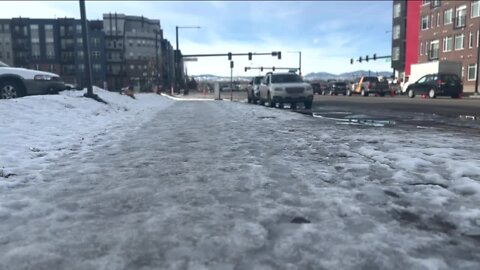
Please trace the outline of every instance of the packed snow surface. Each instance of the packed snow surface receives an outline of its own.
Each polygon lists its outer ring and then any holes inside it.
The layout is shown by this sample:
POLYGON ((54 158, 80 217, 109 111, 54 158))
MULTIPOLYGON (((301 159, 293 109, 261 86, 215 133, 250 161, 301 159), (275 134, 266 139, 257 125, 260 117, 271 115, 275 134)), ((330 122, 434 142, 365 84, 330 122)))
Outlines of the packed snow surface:
POLYGON ((79 96, 78 92, 63 92, 57 96, 39 96, 0 101, 0 167, 4 176, 0 178, 0 269, 480 269, 480 145, 477 138, 434 130, 363 126, 339 125, 329 119, 315 118, 283 110, 226 101, 179 101, 152 94, 137 95, 137 100, 97 89, 97 93, 110 104, 106 105, 79 96))

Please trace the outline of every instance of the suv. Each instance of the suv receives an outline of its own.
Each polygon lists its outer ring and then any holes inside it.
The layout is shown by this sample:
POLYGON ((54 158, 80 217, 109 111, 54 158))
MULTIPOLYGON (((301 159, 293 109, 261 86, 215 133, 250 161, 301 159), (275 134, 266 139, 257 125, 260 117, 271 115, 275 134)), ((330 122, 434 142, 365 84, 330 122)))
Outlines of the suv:
POLYGON ((259 87, 261 82, 263 78, 263 76, 255 76, 251 81, 247 90, 248 98, 248 103, 258 104, 257 103, 257 102, 259 98, 259 87))
POLYGON ((298 74, 292 73, 275 73, 269 72, 263 79, 259 87, 260 91, 259 103, 263 106, 267 101, 270 107, 275 107, 276 103, 279 103, 279 107, 283 109, 284 103, 290 103, 292 109, 296 108, 297 103, 303 102, 306 109, 311 109, 313 100, 313 87, 308 83, 304 82, 302 78, 298 74))
POLYGON ((422 77, 417 81, 409 85, 406 90, 407 94, 410 98, 414 98, 416 94, 417 95, 421 95, 428 94, 429 98, 434 98, 437 96, 450 96, 453 98, 459 98, 463 92, 463 86, 459 76, 455 74, 439 73, 436 74, 432 74, 426 75, 422 77))
POLYGON ((346 95, 347 91, 347 84, 344 82, 340 82, 336 81, 338 82, 330 82, 327 87, 326 92, 330 95, 336 95, 341 94, 346 95))
POLYGON ((9 67, 6 63, 0 62, 0 99, 9 99, 19 97, 26 95, 39 94, 58 94, 58 92, 66 89, 65 83, 61 79, 59 75, 41 71, 22 68, 9 67))
POLYGON ((363 96, 367 96, 371 93, 373 93, 377 94, 381 96, 384 96, 385 94, 390 92, 388 83, 386 80, 382 81, 380 81, 377 77, 363 76, 364 77, 360 77, 359 81, 355 83, 355 89, 347 91, 347 95, 350 96, 355 93, 355 94, 359 94, 363 96))

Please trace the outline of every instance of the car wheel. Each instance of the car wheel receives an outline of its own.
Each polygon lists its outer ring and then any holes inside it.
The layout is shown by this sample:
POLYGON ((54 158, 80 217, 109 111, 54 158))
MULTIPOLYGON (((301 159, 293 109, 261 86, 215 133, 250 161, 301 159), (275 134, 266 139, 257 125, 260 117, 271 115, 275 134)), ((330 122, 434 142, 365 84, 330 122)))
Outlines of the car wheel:
POLYGON ((275 101, 274 103, 271 97, 269 92, 268 99, 269 107, 273 107, 271 108, 275 107, 275 101))
POLYGON ((291 103, 291 107, 290 105, 291 109, 296 109, 297 107, 296 103, 291 103))
POLYGON ((323 89, 321 93, 323 94, 321 95, 326 95, 326 91, 324 90, 323 89))
POLYGON ((20 85, 16 82, 14 81, 8 80, 6 81, 0 82, 0 99, 11 99, 23 96, 23 90, 20 85))
POLYGON ((409 98, 414 98, 415 97, 415 93, 413 89, 409 89, 407 93, 409 98))
POLYGON ((304 103, 305 109, 306 109, 310 110, 312 107, 312 101, 308 101, 304 103))
POLYGON ((351 96, 352 94, 351 90, 347 90, 346 94, 347 96, 351 96))
POLYGON ((457 94, 453 94, 452 93, 451 98, 456 99, 460 98, 460 94, 458 92, 457 94))
POLYGON ((279 108, 282 109, 284 108, 284 103, 279 103, 279 108))
POLYGON ((248 96, 247 99, 248 103, 252 103, 252 100, 250 96, 248 96))
POLYGON ((430 89, 428 94, 429 96, 429 98, 436 98, 436 94, 434 89, 432 89, 434 88, 430 89))
POLYGON ((331 90, 329 93, 330 96, 333 96, 334 94, 333 90, 332 92, 331 90))
POLYGON ((365 97, 366 96, 368 95, 364 89, 361 90, 361 95, 365 97))
POLYGON ((255 98, 252 98, 252 102, 253 104, 257 104, 258 102, 259 101, 255 98))
POLYGON ((265 101, 260 98, 259 101, 259 105, 265 106, 263 105, 265 105, 265 101))

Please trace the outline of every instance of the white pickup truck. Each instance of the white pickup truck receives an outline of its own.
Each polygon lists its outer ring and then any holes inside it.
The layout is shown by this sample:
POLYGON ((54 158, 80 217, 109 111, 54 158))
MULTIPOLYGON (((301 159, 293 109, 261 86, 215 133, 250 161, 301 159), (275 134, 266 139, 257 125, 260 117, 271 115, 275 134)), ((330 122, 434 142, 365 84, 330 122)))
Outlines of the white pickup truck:
POLYGON ((43 71, 11 67, 0 61, 0 99, 8 99, 15 98, 27 95, 42 94, 57 94, 58 92, 66 89, 65 84, 59 75, 43 71))
POLYGON ((279 103, 279 107, 283 109, 284 103, 289 103, 292 109, 296 109, 297 103, 304 103, 306 109, 311 109, 313 100, 313 87, 308 83, 304 82, 302 78, 298 74, 292 73, 274 73, 270 72, 266 74, 259 87, 259 94, 260 92, 259 101, 262 106, 267 101, 270 107, 275 107, 276 103, 279 103))

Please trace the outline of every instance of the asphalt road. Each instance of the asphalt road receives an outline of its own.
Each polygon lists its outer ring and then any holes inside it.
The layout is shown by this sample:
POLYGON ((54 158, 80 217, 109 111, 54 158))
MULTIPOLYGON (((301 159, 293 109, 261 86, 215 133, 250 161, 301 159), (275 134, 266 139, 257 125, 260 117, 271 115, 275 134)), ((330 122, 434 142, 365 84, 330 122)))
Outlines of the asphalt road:
POLYGON ((472 98, 455 99, 447 98, 439 98, 433 99, 417 97, 413 99, 404 96, 390 97, 379 97, 371 96, 367 97, 357 96, 326 96, 316 95, 314 99, 314 106, 338 106, 347 108, 352 110, 365 109, 369 109, 380 110, 399 113, 404 112, 430 114, 434 114, 444 116, 457 118, 463 115, 480 117, 480 99, 472 98))

